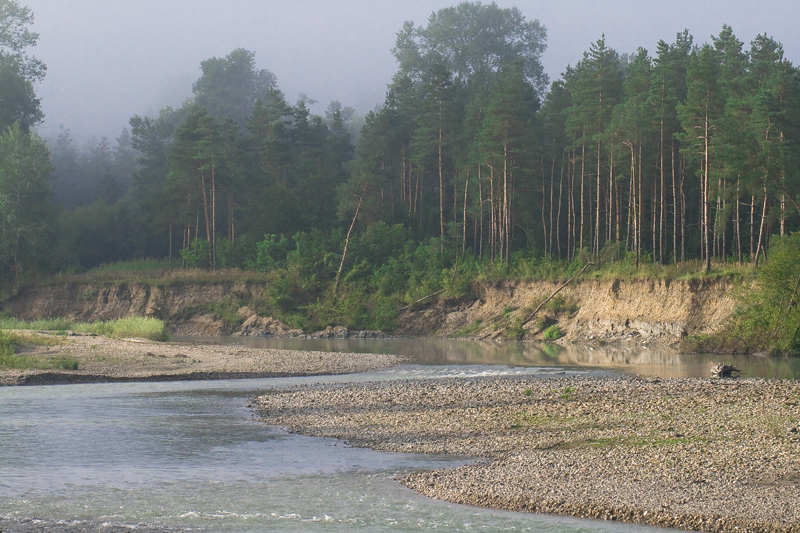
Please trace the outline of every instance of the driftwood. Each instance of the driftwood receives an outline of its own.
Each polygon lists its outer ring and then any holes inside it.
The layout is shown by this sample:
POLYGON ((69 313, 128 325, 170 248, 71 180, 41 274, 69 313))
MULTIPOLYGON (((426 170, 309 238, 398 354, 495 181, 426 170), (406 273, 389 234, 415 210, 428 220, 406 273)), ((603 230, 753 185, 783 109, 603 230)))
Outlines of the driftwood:
POLYGON ((732 365, 721 363, 716 363, 711 369, 711 376, 714 378, 726 378, 737 377, 742 371, 736 368, 732 365), (736 373, 736 376, 733 374, 736 373))
POLYGON ((401 311, 406 309, 412 306, 417 303, 421 302, 427 299, 437 295, 445 291, 447 289, 442 289, 440 290, 425 296, 421 298, 410 304, 400 308, 399 310, 401 311))

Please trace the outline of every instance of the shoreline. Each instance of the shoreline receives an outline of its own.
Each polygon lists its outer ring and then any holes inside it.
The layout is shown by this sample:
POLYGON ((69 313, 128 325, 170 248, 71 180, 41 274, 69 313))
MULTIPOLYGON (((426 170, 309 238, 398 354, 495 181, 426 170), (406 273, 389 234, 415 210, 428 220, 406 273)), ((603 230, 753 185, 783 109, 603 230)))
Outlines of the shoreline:
MULTIPOLYGON (((456 378, 375 383, 298 386, 254 399, 253 406, 261 421, 307 435, 341 439, 350 444, 384 451, 460 455, 484 459, 455 469, 413 472, 398 481, 426 496, 472 506, 613 520, 656 526, 711 531, 800 532, 800 418, 800 381, 791 380, 606 377, 456 378)), ((271 377, 357 373, 405 363, 403 356, 249 348, 237 345, 161 342, 36 332, 59 341, 56 345, 28 347, 20 356, 75 358, 80 370, 0 370, 0 385, 19 385, 271 377)))
POLYGON ((337 438, 350 444, 384 451, 465 455, 485 460, 453 469, 416 472, 403 477, 401 483, 429 497, 457 503, 517 511, 558 514, 676 528, 715 531, 800 532, 800 381, 568 377, 528 378, 473 378, 297 387, 257 398, 253 404, 262 421, 306 435, 337 438))
MULTIPOLYGON (((406 362, 406 358, 394 355, 321 352, 297 350, 251 348, 238 345, 206 344, 187 342, 161 342, 138 339, 112 339, 107 337, 69 334, 61 336, 51 332, 34 332, 38 335, 56 344, 25 347, 17 356, 50 359, 66 357, 77 361, 78 370, 44 369, 0 369, 0 386, 125 382, 169 381, 282 377, 359 373, 392 366, 406 362)), ((19 331, 23 335, 33 332, 19 331)))

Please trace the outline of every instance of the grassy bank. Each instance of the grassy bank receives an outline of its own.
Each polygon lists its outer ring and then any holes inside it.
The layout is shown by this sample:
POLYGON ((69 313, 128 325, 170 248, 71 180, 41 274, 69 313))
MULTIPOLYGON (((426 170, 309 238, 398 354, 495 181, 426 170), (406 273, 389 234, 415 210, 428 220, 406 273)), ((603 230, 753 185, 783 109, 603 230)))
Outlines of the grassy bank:
POLYGON ((132 317, 115 320, 89 323, 75 322, 60 318, 28 322, 14 318, 0 318, 0 330, 34 330, 63 332, 72 331, 76 333, 92 335, 101 335, 116 338, 142 338, 151 340, 162 341, 167 339, 164 322, 156 318, 142 317, 132 317))

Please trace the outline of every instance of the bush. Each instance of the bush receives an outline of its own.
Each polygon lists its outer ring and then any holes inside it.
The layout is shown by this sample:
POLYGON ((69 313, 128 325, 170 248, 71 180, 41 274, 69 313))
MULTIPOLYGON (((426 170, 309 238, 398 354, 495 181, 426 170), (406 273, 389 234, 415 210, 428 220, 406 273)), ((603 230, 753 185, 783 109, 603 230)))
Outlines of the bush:
POLYGON ((201 268, 205 269, 210 268, 210 243, 203 239, 198 238, 194 239, 189 247, 181 250, 180 253, 182 259, 188 268, 201 268))
POLYGON ((268 272, 284 264, 288 252, 289 242, 283 234, 280 239, 275 235, 264 235, 264 239, 255 245, 255 258, 246 266, 261 272, 268 272))
POLYGON ((704 339, 703 348, 710 351, 741 352, 750 352, 766 350, 776 353, 800 354, 800 234, 796 233, 778 240, 770 247, 768 259, 758 272, 754 285, 740 292, 738 307, 730 324, 723 332, 708 339, 704 339))
POLYGON ((543 334, 543 340, 548 341, 553 341, 563 337, 563 333, 557 325, 552 325, 545 330, 543 334))
POLYGON ((520 318, 516 318, 511 325, 507 328, 506 333, 506 338, 510 340, 520 340, 524 339, 526 332, 522 325, 522 322, 520 318))

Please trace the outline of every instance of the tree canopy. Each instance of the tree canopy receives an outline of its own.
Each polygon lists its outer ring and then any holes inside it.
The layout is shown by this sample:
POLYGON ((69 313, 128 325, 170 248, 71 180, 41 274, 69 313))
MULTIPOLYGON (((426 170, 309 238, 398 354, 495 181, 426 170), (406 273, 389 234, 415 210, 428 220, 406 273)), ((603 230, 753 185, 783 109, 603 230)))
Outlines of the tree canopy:
POLYGON ((0 0, 0 130, 18 122, 24 131, 39 123, 43 117, 40 107, 40 101, 36 95, 33 84, 43 79, 46 69, 45 65, 33 56, 28 54, 28 49, 36 45, 38 34, 30 30, 30 26, 33 22, 33 15, 29 8, 21 6, 13 0, 0 0))
POLYGON ((497 74, 503 67, 515 64, 528 82, 542 94, 546 90, 548 79, 539 60, 546 48, 546 29, 537 20, 527 21, 518 8, 500 8, 495 2, 485 5, 479 2, 462 2, 456 6, 439 10, 431 15, 425 27, 415 26, 413 22, 406 22, 397 36, 396 45, 392 51, 399 64, 399 74, 414 78, 421 76, 434 65, 441 65, 457 80, 464 84, 475 78, 479 80, 490 74, 497 74))

